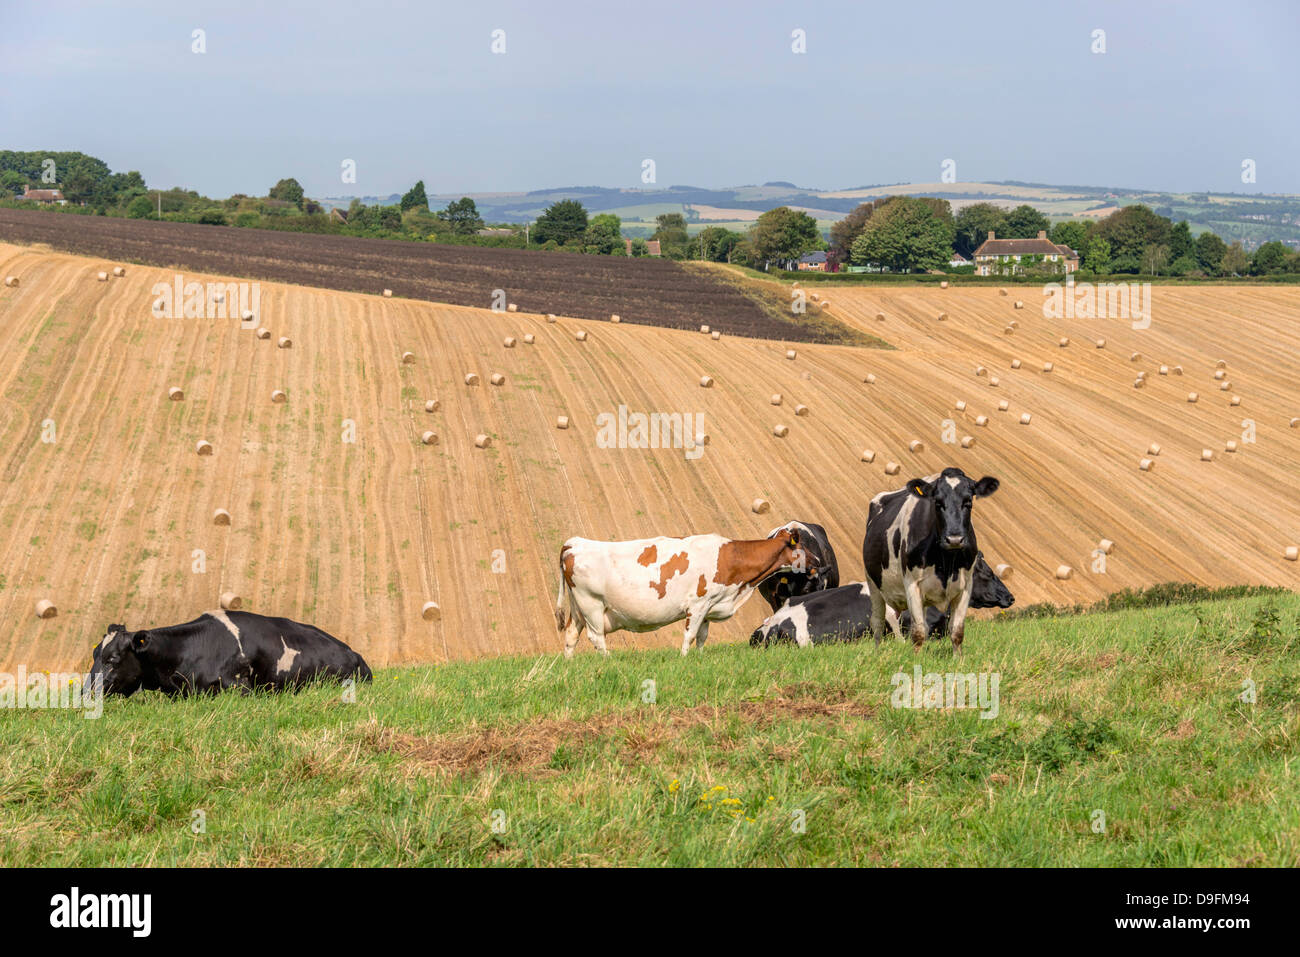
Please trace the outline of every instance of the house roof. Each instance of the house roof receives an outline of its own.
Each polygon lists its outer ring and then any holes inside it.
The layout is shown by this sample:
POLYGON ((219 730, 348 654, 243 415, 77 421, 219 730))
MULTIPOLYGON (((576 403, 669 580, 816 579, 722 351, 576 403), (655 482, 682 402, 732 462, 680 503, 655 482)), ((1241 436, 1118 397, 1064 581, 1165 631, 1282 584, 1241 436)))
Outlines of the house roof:
POLYGON ((1054 244, 1046 238, 1046 231, 1039 231, 1038 237, 1031 239, 995 239, 993 232, 974 252, 975 258, 1009 255, 1060 255, 1069 258, 1078 258, 1076 254, 1066 246, 1054 244))
POLYGON ((824 263, 827 259, 825 251, 815 251, 804 254, 800 257, 799 262, 803 263, 812 264, 824 263))
POLYGON ((57 189, 25 189, 23 198, 40 201, 56 201, 64 199, 62 192, 57 189))
MULTIPOLYGON (((661 256, 661 246, 659 240, 646 240, 647 251, 647 255, 652 256, 661 256)), ((633 240, 629 238, 625 238, 625 248, 626 254, 630 256, 632 247, 633 240)))
POLYGON ((950 262, 960 262, 964 263, 969 261, 963 256, 960 253, 954 252, 951 257, 950 262))

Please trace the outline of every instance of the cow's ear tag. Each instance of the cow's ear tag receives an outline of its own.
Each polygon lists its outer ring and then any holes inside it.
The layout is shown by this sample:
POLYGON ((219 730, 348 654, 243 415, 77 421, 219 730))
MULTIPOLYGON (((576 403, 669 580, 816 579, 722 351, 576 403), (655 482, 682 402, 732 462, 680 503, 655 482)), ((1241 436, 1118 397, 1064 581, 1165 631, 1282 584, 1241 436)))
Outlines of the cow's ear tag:
POLYGON ((924 497, 923 487, 919 485, 913 485, 913 490, 915 494, 919 497, 924 497))

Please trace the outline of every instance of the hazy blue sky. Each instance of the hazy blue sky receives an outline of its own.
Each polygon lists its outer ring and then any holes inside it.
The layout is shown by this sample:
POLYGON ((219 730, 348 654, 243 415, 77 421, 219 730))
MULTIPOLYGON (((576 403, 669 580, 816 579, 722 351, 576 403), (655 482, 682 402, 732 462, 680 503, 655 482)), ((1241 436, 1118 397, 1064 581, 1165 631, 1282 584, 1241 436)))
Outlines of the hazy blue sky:
POLYGON ((980 3, 602 2, 309 2, 0 2, 0 149, 84 149, 118 170, 139 169, 151 185, 183 185, 213 196, 263 194, 281 176, 296 176, 310 195, 389 194, 423 178, 430 193, 533 189, 566 185, 639 186, 642 159, 655 159, 658 185, 724 186, 778 180, 828 188, 880 183, 937 181, 943 159, 955 159, 958 179, 1250 192, 1300 192, 1299 2, 1070 2, 980 3), (342 160, 357 161, 357 185, 340 182, 342 160), (1106 54, 1090 53, 1094 29, 1106 30, 1106 54), (206 54, 191 53, 193 29, 206 30, 206 54), (1240 182, 1245 158, 1257 162, 1257 183, 1240 182), (794 29, 806 30, 807 53, 791 52, 794 29), (490 52, 495 29, 505 30, 506 54, 490 52))

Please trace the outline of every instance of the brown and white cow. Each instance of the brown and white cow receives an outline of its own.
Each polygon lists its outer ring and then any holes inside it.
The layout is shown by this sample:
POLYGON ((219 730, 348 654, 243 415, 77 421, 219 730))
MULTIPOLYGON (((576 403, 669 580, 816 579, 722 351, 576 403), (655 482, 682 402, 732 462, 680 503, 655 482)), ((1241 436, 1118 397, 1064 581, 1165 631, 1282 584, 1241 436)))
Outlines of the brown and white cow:
POLYGON ((797 528, 769 540, 732 540, 713 534, 680 538, 662 537, 616 542, 571 538, 564 543, 560 555, 561 578, 556 607, 557 627, 565 633, 565 656, 571 657, 584 626, 595 649, 608 655, 604 636, 619 630, 646 632, 686 619, 682 653, 686 656, 693 640, 700 649, 706 641, 709 622, 730 619, 754 592, 760 582, 777 572, 806 572, 815 566, 816 558, 800 548, 797 528))

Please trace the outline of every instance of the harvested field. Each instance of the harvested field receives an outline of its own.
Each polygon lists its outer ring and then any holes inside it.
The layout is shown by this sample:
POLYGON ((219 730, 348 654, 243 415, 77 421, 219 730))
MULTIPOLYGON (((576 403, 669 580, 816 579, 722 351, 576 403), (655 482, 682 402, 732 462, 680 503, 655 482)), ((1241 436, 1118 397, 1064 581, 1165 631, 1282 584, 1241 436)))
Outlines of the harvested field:
POLYGON ((46 244, 55 249, 98 258, 379 295, 389 288, 396 297, 490 309, 498 289, 523 313, 543 313, 605 321, 617 313, 623 323, 696 330, 703 321, 729 335, 807 342, 842 341, 846 331, 825 321, 814 324, 783 317, 709 274, 686 269, 667 259, 593 256, 524 250, 458 246, 63 214, 28 210, 0 209, 0 241, 46 244))
MULTIPOLYGON (((981 546, 991 565, 1010 563, 1018 604, 1091 602, 1113 591, 1166 581, 1297 586, 1300 568, 1283 550, 1300 542, 1300 502, 1294 493, 1300 417, 1300 288, 1155 287, 1152 328, 1138 331, 1119 321, 1046 320, 1033 303, 1012 342, 999 334, 1012 305, 994 290, 836 289, 837 312, 898 344, 898 351, 809 344, 788 361, 784 344, 618 324, 597 324, 263 283, 260 323, 295 346, 285 351, 231 319, 153 319, 150 289, 173 273, 143 266, 102 284, 93 277, 114 262, 0 244, 0 274, 21 276, 20 286, 0 289, 0 667, 77 667, 111 621, 141 627, 185 621, 235 591, 247 610, 310 621, 354 645, 374 665, 560 651, 553 613, 559 544, 569 535, 620 538, 707 531, 752 538, 793 517, 826 526, 846 580, 861 578, 860 541, 870 496, 950 464, 1002 479, 1002 489, 974 510, 981 546), (700 414, 711 443, 694 459, 679 449, 600 448, 595 417, 629 411, 700 414), (814 413, 786 418, 787 437, 773 437, 773 393, 814 413), (959 438, 979 414, 990 420, 970 449, 942 442, 945 419, 959 438), (1216 360, 1225 359, 1242 407, 1212 387, 1216 360), (507 377, 502 387, 465 387, 466 372, 507 377), (1090 570, 1100 540, 1114 542, 1104 575, 1090 570), (1061 335, 1087 343, 1104 333, 1108 348, 1059 349, 1061 335), (1231 439, 1240 449, 1202 463, 1200 454, 1231 439), (1152 442, 1161 446, 1154 471, 1137 469, 1152 442), (504 337, 529 335, 534 345, 503 350, 504 337), (39 620, 32 609, 47 598, 59 615, 39 620), (979 364, 1002 379, 997 390, 973 372, 979 364), (1243 418, 1257 423, 1257 442, 1242 441, 1243 418), (1134 369, 1152 371, 1146 389, 1133 390, 1134 369), (1183 377, 1155 375, 1160 363, 1183 366, 1183 377), (230 526, 213 525, 214 508, 230 512, 230 526), (195 549, 204 551, 207 571, 195 572, 195 549), (275 388, 292 397, 282 405, 267 400, 275 388), (198 440, 211 442, 212 456, 195 455, 198 440), (49 419, 58 441, 41 441, 49 419), (1186 403, 1192 385, 1207 397, 1186 403)), ((745 639, 767 607, 755 597, 734 620, 714 626, 714 641, 745 639)), ((645 635, 613 634, 610 649, 673 646, 679 627, 645 635)), ((982 630, 976 621, 966 641, 978 653, 982 630)))

